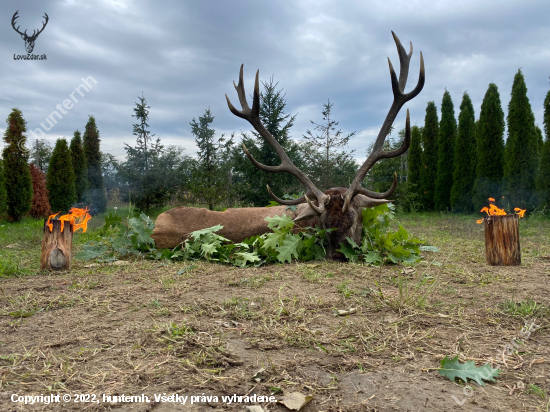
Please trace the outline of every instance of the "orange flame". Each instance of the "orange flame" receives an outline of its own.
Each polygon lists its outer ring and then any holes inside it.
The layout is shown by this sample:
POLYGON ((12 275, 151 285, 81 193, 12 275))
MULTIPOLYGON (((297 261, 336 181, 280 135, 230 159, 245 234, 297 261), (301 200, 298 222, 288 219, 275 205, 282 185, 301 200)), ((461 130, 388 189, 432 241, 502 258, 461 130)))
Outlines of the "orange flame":
MULTIPOLYGON (((87 213, 89 209, 86 207, 85 209, 75 208, 71 208, 68 214, 60 216, 57 220, 61 220, 61 232, 63 232, 64 226, 64 222, 67 221, 73 226, 75 233, 78 229, 82 229, 84 234, 87 229, 87 223, 92 217, 87 213), (79 220, 77 224, 77 219, 79 220)), ((60 212, 50 215, 46 223, 50 230, 51 233, 53 229, 53 221, 56 216, 60 214, 60 212)))
MULTIPOLYGON (((485 212, 489 216, 506 216, 507 214, 505 210, 499 208, 495 205, 492 202, 489 207, 483 207, 480 212, 485 212)), ((514 210, 520 218, 524 217, 526 210, 523 210, 519 208, 515 208, 514 210)), ((484 218, 477 220, 476 223, 480 224, 484 222, 485 218, 484 218)), ((490 197, 488 200, 491 202, 495 201, 495 199, 490 197)), ((504 198, 504 196, 501 197, 504 198)))

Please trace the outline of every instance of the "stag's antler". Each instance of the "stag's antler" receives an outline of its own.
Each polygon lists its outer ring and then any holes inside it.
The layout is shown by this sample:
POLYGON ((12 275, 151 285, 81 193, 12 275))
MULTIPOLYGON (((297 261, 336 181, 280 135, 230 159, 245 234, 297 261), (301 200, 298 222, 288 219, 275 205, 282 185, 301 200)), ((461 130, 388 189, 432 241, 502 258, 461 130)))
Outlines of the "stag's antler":
POLYGON ((18 30, 20 26, 19 25, 16 29, 15 24, 16 24, 16 20, 19 16, 17 15, 18 11, 15 12, 12 18, 12 26, 17 33, 26 38, 32 39, 35 38, 43 31, 47 24, 49 20, 47 13, 46 12, 44 17, 46 21, 43 23, 43 27, 37 33, 36 30, 33 30, 33 34, 30 36, 27 35, 27 30, 23 33, 18 30))
POLYGON ((18 14, 18 11, 16 11, 13 16, 12 19, 12 26, 17 33, 23 36, 28 36, 26 35, 26 31, 25 29, 25 33, 22 33, 18 30, 20 26, 16 27, 18 28, 15 27, 16 19, 20 16, 16 15, 18 14))
POLYGON ((229 109, 235 115, 248 121, 267 143, 271 145, 281 160, 280 166, 270 166, 259 163, 249 152, 243 143, 243 150, 252 163, 259 169, 269 172, 286 172, 291 174, 297 178, 306 189, 307 193, 299 199, 288 201, 284 201, 273 194, 269 186, 267 188, 269 193, 278 203, 285 204, 296 204, 301 203, 305 200, 318 214, 321 214, 329 197, 319 190, 304 173, 297 167, 292 162, 282 147, 261 122, 259 115, 260 104, 259 81, 259 69, 256 74, 253 98, 253 104, 250 110, 247 101, 243 83, 243 65, 241 65, 238 86, 233 82, 235 88, 238 94, 239 100, 242 107, 241 111, 237 110, 230 101, 226 94, 226 97, 229 109), (314 205, 306 194, 315 196, 318 202, 319 206, 314 205))
POLYGON ((45 19, 45 23, 44 21, 43 26, 35 35, 34 31, 36 30, 33 30, 33 35, 30 37, 36 37, 43 31, 47 24, 49 20, 49 18, 47 14, 45 12, 45 16, 43 16, 45 19))
POLYGON ((407 54, 400 41, 392 30, 393 37, 396 44, 400 60, 400 75, 398 81, 390 59, 388 60, 394 97, 393 102, 376 140, 372 151, 361 167, 358 171, 351 185, 343 196, 344 200, 343 212, 346 212, 354 195, 360 193, 376 199, 382 199, 391 195, 397 186, 397 174, 394 172, 394 181, 391 187, 387 192, 381 193, 373 192, 362 187, 361 184, 367 173, 378 160, 385 158, 391 158, 399 156, 408 150, 410 143, 410 124, 409 113, 407 109, 406 129, 405 138, 400 148, 390 151, 383 151, 383 146, 387 135, 399 111, 404 104, 418 95, 424 86, 425 78, 425 72, 422 52, 420 52, 420 71, 418 83, 414 89, 405 95, 404 90, 408 77, 409 65, 413 50, 412 41, 410 44, 410 52, 407 54))

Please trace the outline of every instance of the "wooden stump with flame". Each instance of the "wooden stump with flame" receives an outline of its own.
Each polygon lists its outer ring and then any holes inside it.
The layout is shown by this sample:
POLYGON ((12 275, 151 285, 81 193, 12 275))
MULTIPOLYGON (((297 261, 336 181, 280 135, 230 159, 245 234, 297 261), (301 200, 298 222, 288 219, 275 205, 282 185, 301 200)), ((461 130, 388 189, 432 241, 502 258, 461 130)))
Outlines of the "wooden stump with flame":
MULTIPOLYGON (((505 210, 499 208, 493 204, 488 207, 484 207, 480 212, 486 212, 488 216, 477 221, 477 223, 484 223, 486 261, 488 265, 499 266, 514 266, 521 265, 521 258, 519 232, 519 218, 523 216, 526 211, 515 207, 516 215, 506 214, 505 210)), ((494 198, 489 198, 489 202, 494 202, 494 198)))
POLYGON ((87 228, 87 223, 91 216, 87 213, 89 209, 83 209, 71 208, 69 214, 61 216, 57 219, 54 219, 59 213, 50 216, 44 223, 44 233, 42 242, 41 265, 41 270, 59 271, 64 270, 68 271, 71 269, 72 257, 72 243, 73 235, 76 230, 81 229, 85 232, 87 228))
POLYGON ((487 264, 495 266, 514 266, 521 265, 521 258, 519 232, 519 219, 518 215, 505 215, 503 216, 492 216, 485 218, 484 228, 485 232, 485 238, 486 260, 487 264))

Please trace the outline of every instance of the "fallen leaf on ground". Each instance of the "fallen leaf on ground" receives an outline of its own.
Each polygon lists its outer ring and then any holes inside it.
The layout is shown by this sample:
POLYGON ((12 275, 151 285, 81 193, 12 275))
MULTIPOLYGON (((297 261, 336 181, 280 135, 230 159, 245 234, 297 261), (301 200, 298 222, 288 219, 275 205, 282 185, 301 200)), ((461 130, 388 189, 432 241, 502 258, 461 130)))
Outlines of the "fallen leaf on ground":
POLYGON ((289 409, 297 411, 304 407, 308 403, 313 399, 313 395, 304 395, 298 392, 293 392, 289 394, 285 394, 281 402, 289 409))

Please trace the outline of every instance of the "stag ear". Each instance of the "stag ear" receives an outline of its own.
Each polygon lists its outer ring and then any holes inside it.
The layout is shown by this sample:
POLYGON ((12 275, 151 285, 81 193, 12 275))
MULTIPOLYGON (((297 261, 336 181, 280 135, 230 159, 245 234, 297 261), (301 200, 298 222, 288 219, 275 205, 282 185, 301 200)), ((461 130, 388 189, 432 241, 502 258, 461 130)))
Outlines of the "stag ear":
POLYGON ((392 202, 392 200, 380 199, 374 199, 361 194, 357 194, 352 200, 352 204, 355 209, 361 208, 374 207, 379 205, 388 203, 392 202))
POLYGON ((295 223, 296 222, 303 220, 314 218, 318 216, 317 212, 308 204, 300 204, 297 208, 296 212, 297 216, 297 217, 293 219, 295 223))

